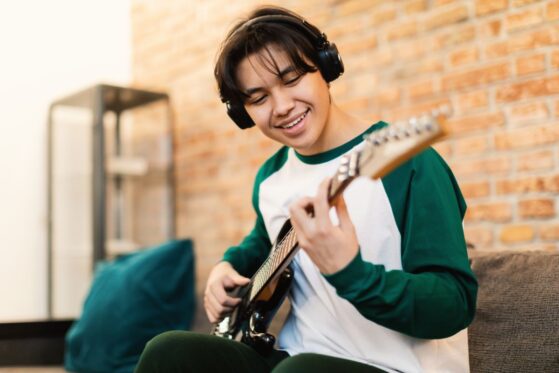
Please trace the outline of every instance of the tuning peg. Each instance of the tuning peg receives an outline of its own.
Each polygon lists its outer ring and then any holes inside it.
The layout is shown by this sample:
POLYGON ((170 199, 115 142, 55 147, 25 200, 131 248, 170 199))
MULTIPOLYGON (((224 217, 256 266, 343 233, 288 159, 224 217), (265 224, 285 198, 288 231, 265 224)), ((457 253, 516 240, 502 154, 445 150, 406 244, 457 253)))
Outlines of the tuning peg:
POLYGON ((396 128, 389 128, 387 134, 387 140, 390 139, 398 140, 400 136, 399 137, 398 129, 396 128))
POLYGON ((434 117, 431 116, 426 114, 422 116, 421 116, 419 120, 420 124, 422 128, 428 131, 431 131, 433 128, 433 123, 434 117))
POLYGON ((443 104, 436 108, 431 111, 431 115, 436 118, 437 117, 442 116, 447 117, 451 116, 453 111, 451 106, 448 104, 443 104))

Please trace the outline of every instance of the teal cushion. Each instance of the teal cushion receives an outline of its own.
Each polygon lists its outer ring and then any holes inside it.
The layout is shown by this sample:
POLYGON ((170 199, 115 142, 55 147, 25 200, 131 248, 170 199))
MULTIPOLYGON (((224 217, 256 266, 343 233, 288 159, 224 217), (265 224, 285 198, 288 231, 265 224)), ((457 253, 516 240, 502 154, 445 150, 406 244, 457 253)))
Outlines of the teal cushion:
POLYGON ((187 239, 168 242, 163 245, 120 257, 112 262, 97 265, 92 285, 83 307, 82 315, 72 326, 66 335, 65 364, 66 370, 78 372, 132 372, 147 341, 164 331, 173 330, 187 330, 191 325, 195 309, 194 262, 194 255, 191 241, 187 239))

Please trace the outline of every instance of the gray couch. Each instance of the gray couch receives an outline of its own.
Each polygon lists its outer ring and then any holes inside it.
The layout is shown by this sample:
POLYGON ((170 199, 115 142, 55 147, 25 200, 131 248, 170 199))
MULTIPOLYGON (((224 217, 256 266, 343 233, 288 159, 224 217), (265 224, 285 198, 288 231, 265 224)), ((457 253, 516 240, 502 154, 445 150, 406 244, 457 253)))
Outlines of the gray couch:
POLYGON ((473 269, 477 276, 480 285, 479 289, 476 316, 469 330, 470 367, 472 373, 525 372, 559 372, 559 252, 510 252, 478 253, 473 249, 470 256, 473 269))

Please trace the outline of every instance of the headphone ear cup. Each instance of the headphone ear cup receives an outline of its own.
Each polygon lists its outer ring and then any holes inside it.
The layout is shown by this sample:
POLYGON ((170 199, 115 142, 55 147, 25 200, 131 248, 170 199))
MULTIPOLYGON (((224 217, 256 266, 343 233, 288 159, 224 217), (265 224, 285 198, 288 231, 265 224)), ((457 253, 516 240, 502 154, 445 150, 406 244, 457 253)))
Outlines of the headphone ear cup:
POLYGON ((226 102, 227 113, 230 118, 236 123, 238 127, 242 129, 246 129, 254 126, 255 125, 252 119, 247 112, 242 104, 238 103, 232 103, 229 101, 226 102))
POLYGON ((328 43, 328 46, 324 49, 318 51, 318 58, 320 66, 320 70, 326 82, 330 82, 336 79, 343 74, 344 70, 343 62, 337 48, 335 44, 328 43))

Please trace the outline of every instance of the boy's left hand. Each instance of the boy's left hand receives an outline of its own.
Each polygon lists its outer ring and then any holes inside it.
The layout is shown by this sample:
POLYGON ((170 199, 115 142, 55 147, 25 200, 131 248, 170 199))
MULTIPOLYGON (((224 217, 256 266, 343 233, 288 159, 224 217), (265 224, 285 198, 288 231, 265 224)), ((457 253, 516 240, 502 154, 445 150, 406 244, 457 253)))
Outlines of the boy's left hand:
POLYGON ((332 274, 342 269, 353 260, 359 250, 359 246, 354 226, 350 218, 343 195, 338 196, 335 207, 340 224, 334 225, 331 220, 329 213, 330 207, 327 199, 327 195, 330 179, 326 179, 320 184, 316 198, 305 197, 290 205, 291 221, 300 245, 323 274, 332 274), (314 212, 312 216, 307 212, 309 206, 313 208, 314 212))

